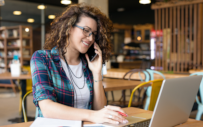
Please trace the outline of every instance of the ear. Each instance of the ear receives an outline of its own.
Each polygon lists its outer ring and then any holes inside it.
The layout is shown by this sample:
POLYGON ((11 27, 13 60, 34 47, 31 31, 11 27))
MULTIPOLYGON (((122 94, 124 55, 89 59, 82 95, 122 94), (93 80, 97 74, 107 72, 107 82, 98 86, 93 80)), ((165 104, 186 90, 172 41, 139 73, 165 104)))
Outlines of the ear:
POLYGON ((68 35, 68 37, 71 33, 72 29, 72 27, 66 30, 66 35, 68 35))
POLYGON ((69 36, 72 32, 74 27, 72 25, 68 32, 69 36))

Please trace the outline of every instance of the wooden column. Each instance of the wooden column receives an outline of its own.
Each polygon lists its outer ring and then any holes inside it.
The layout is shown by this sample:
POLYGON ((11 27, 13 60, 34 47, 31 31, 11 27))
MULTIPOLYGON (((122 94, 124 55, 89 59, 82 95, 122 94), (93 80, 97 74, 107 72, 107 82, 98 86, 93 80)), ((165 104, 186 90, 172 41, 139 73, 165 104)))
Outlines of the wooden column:
POLYGON ((188 54, 188 39, 189 41, 188 36, 188 5, 186 5, 185 8, 185 34, 184 32, 185 36, 185 39, 184 37, 185 41, 185 52, 186 56, 185 61, 185 68, 188 68, 188 61, 189 63, 188 58, 190 54, 188 54))
MULTIPOLYGON (((193 19, 192 11, 193 9, 193 5, 190 5, 190 7, 189 12, 190 10, 189 20, 190 24, 189 22, 189 31, 190 29, 189 35, 190 33, 189 38, 189 43, 191 55, 192 55, 193 51, 193 43, 192 36, 193 32, 192 34, 193 19)), ((190 67, 189 69, 192 69, 193 67, 193 61, 191 58, 190 67)), ((194 58, 193 57, 193 59, 194 59, 194 58)))
POLYGON ((172 43, 172 38, 173 24, 172 26, 173 20, 172 19, 173 9, 174 8, 170 7, 170 60, 169 65, 170 67, 170 71, 172 71, 172 63, 171 65, 172 57, 171 59, 173 49, 172 48, 173 44, 172 43))
MULTIPOLYGON (((155 31, 159 30, 158 29, 158 15, 157 17, 158 13, 158 10, 156 10, 154 11, 155 15, 154 13, 155 17, 155 31)), ((158 42, 157 38, 158 40, 157 35, 157 31, 156 34, 156 39, 155 46, 156 44, 155 52, 155 56, 158 56, 158 48, 157 50, 158 46, 158 42)), ((155 69, 157 69, 158 65, 158 58, 156 58, 155 61, 155 69)))

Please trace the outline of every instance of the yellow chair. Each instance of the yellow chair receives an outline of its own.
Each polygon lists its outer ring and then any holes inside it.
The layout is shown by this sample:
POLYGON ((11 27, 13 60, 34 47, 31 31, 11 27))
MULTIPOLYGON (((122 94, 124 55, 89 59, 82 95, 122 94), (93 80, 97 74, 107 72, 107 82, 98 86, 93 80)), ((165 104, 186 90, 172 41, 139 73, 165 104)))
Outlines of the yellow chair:
MULTIPOLYGON (((28 91, 32 90, 32 79, 27 79, 26 82, 26 91, 28 91)), ((27 71, 28 73, 32 73, 31 72, 30 66, 24 66, 22 67, 23 71, 27 71)), ((22 108, 22 98, 20 98, 19 108, 19 114, 21 114, 22 108)), ((21 87, 18 87, 18 88, 20 92, 20 97, 22 96, 22 92, 21 87)))
POLYGON ((27 114, 25 110, 25 106, 24 102, 27 96, 31 93, 32 93, 32 90, 31 90, 27 92, 24 96, 22 100, 22 106, 23 112, 24 122, 27 122, 27 114))
POLYGON ((128 106, 129 107, 131 107, 131 105, 134 93, 137 89, 151 83, 152 89, 150 98, 150 102, 148 110, 153 111, 156 103, 157 97, 158 97, 161 86, 164 79, 156 79, 158 80, 153 80, 146 82, 140 84, 134 88, 131 94, 130 100, 128 106))

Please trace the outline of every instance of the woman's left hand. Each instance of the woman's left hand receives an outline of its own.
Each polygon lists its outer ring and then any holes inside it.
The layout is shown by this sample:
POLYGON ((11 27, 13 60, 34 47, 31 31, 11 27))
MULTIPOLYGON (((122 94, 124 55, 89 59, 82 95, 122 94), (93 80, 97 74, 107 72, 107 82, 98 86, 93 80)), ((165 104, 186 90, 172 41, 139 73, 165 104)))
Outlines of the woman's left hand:
POLYGON ((89 68, 92 72, 93 73, 97 74, 101 74, 102 66, 102 52, 100 48, 96 42, 94 42, 94 47, 96 55, 97 54, 96 58, 92 61, 90 61, 88 56, 89 55, 85 54, 86 60, 87 58, 89 68))

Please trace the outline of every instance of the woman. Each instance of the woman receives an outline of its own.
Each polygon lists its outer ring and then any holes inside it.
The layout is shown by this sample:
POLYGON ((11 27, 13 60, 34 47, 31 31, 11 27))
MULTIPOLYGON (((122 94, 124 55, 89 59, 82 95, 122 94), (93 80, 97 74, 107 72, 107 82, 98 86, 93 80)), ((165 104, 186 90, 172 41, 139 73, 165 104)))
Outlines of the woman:
POLYGON ((106 122, 114 124, 124 123, 129 122, 117 112, 121 112, 125 113, 120 107, 112 106, 103 107, 106 105, 106 98, 103 90, 101 73, 102 67, 102 63, 107 60, 110 54, 110 34, 112 27, 112 23, 99 9, 83 4, 70 5, 59 17, 58 17, 52 22, 50 36, 47 40, 44 48, 48 50, 39 50, 34 53, 31 60, 31 68, 33 84, 33 102, 38 108, 38 116, 43 117, 61 119, 76 120, 89 121, 97 123, 101 123, 106 122), (94 45, 95 52, 97 56, 91 63, 88 56, 86 53, 91 45, 94 45))

